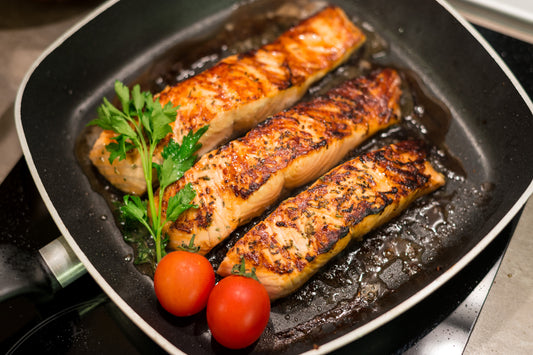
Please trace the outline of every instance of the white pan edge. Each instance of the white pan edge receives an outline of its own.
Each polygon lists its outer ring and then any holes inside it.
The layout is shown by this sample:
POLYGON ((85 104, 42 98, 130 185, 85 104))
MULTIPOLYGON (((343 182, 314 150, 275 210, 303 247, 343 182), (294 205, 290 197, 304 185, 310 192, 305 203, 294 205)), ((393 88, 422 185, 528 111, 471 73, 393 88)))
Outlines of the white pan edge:
MULTIPOLYGON (((373 331, 399 316, 423 300, 450 280, 466 266, 488 246, 511 221, 525 204, 533 193, 533 179, 527 188, 517 201, 507 213, 485 237, 448 270, 434 280, 428 285, 418 292, 382 315, 360 327, 317 348, 304 353, 306 354, 323 354, 333 351, 354 341, 373 331)), ((491 56, 500 67, 512 83, 533 114, 533 104, 523 88, 506 64, 485 39, 466 19, 445 0, 435 0, 457 19, 484 48, 491 56)))
POLYGON ((158 344, 166 351, 173 354, 185 354, 154 329, 130 307, 108 283, 96 269, 84 253, 77 244, 62 220, 49 197, 38 173, 26 140, 21 119, 21 103, 25 88, 32 74, 44 59, 67 39, 72 35, 107 9, 120 0, 108 0, 94 10, 68 30, 50 45, 31 66, 20 84, 15 101, 14 112, 16 128, 21 147, 30 172, 38 190, 50 214, 61 233, 94 280, 119 308, 125 314, 154 341, 158 344))
MULTIPOLYGON (((24 156, 31 174, 39 192, 49 212, 63 236, 92 277, 103 290, 121 310, 125 314, 153 340, 169 353, 180 354, 185 354, 154 329, 130 307, 99 273, 76 243, 59 216, 46 191, 35 166, 25 137, 21 119, 21 101, 27 83, 33 72, 45 58, 73 34, 119 0, 110 0, 104 3, 67 31, 49 46, 32 65, 22 81, 17 93, 14 110, 15 121, 17 132, 24 156)), ((525 204, 533 192, 533 179, 528 187, 508 212, 488 234, 472 249, 448 270, 417 293, 382 315, 362 326, 315 349, 309 351, 304 354, 321 354, 331 352, 360 338, 376 329, 402 314, 420 302, 447 282, 468 264, 488 246, 509 223, 525 204)), ((435 0, 460 22, 486 50, 501 68, 513 84, 533 114, 533 104, 516 78, 504 62, 485 39, 450 5, 444 0, 435 0)))

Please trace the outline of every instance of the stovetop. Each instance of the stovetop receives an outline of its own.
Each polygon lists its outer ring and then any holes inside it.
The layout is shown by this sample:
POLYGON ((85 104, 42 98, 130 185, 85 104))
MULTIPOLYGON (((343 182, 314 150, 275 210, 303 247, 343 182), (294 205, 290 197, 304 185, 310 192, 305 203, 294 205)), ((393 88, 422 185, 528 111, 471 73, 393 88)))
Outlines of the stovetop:
MULTIPOLYGON (((42 354, 125 353, 133 354, 158 353, 163 351, 137 328, 105 295, 89 275, 85 275, 66 288, 59 291, 51 298, 22 296, 0 303, 0 352, 18 354, 38 352, 42 354)), ((461 321, 466 306, 462 303, 500 259, 510 239, 518 217, 467 267, 435 293, 413 308, 384 326, 339 350, 340 354, 357 352, 370 354, 401 353, 405 351, 422 353, 420 344, 434 342, 435 333, 430 333, 451 318, 461 321)), ((0 214, 3 218, 0 224, 0 244, 16 245, 20 250, 20 257, 33 253, 50 241, 56 238, 59 234, 34 185, 25 163, 21 159, 0 187, 0 214)), ((533 96, 533 45, 479 27, 484 37, 490 42, 515 74, 530 96, 533 96)), ((443 329, 436 341, 452 337, 454 329, 443 329)), ((466 328, 473 326, 467 322, 466 328)))

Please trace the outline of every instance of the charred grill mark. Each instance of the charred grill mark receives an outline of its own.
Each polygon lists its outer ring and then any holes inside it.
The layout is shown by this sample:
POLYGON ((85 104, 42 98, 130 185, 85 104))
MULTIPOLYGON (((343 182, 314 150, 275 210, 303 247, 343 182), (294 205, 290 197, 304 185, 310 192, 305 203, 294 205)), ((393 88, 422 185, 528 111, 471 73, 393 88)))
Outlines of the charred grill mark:
MULTIPOLYGON (((387 103, 389 98, 381 96, 377 98, 366 96, 360 100, 360 96, 355 95, 347 90, 339 90, 334 101, 323 98, 300 104, 290 110, 281 113, 268 119, 244 137, 238 139, 239 144, 251 153, 258 152, 268 152, 274 150, 272 154, 253 162, 243 154, 238 157, 232 157, 231 166, 228 170, 230 184, 235 196, 246 199, 266 183, 272 174, 283 169, 292 161, 311 152, 326 147, 334 141, 352 134, 356 124, 369 118, 361 114, 372 111, 377 117, 381 108, 390 113, 387 103), (341 93, 347 97, 340 97, 341 93), (347 100, 351 96, 353 100, 347 100), (382 100, 385 106, 381 105, 382 100)), ((358 85, 368 86, 372 83, 380 83, 373 77, 354 80, 358 85)), ((220 154, 237 149, 231 145, 226 145, 219 149, 220 154)), ((364 121, 365 133, 369 130, 368 123, 364 121)), ((346 86, 352 87, 355 82, 348 82, 346 86)), ((389 74, 381 73, 376 76, 389 74)))
POLYGON ((190 223, 180 223, 179 225, 173 224, 169 227, 169 229, 179 231, 186 233, 192 233, 193 227, 190 223))
POLYGON ((209 205, 206 204, 204 200, 201 200, 200 205, 197 209, 195 214, 194 217, 194 224, 203 228, 206 228, 211 225, 213 214, 213 207, 209 205))
MULTIPOLYGON (((365 77, 352 80, 340 86, 352 87, 352 91, 348 90, 340 90, 331 101, 327 95, 308 102, 298 104, 293 108, 271 117, 240 138, 222 146, 202 158, 184 177, 165 192, 165 199, 171 198, 186 182, 190 182, 200 190, 193 203, 198 204, 199 208, 186 211, 172 226, 171 231, 179 231, 192 230, 192 233, 202 233, 212 226, 214 217, 229 213, 233 213, 234 209, 218 211, 220 205, 239 206, 248 200, 272 178, 284 173, 285 169, 298 159, 309 155, 313 152, 325 152, 331 145, 346 144, 342 140, 349 136, 359 140, 366 138, 369 131, 373 133, 395 122, 395 117, 389 115, 388 119, 377 119, 382 109, 391 112, 399 111, 398 104, 400 79, 395 71, 385 69, 365 77), (376 97, 368 96, 362 98, 351 91, 363 92, 358 86, 374 88, 370 91, 376 97), (218 182, 204 179, 207 169, 218 182), (384 82, 380 77, 388 78, 384 82)), ((293 254, 293 248, 285 248, 269 243, 262 246, 283 259, 273 264, 277 270, 298 269, 306 264, 305 253, 293 254), (293 260, 290 265, 285 265, 285 258, 293 260)), ((324 209, 328 207, 326 201, 318 199, 313 203, 309 202, 309 210, 287 210, 284 220, 288 227, 304 214, 314 213, 318 207, 324 209)), ((335 233, 326 229, 319 231, 317 226, 315 233, 307 232, 309 241, 323 233, 326 238, 314 247, 311 241, 309 245, 321 251, 328 250, 335 245, 335 233)), ((219 239, 224 239, 235 227, 241 223, 240 216, 222 217, 229 220, 223 224, 233 224, 219 239)), ((344 205, 346 201, 338 201, 337 205, 344 205)), ((245 246, 239 246, 241 251, 247 250, 245 246)), ((365 182, 370 184, 371 180, 365 182)))
MULTIPOLYGON (((242 54, 230 56, 222 60, 211 68, 171 87, 167 87, 155 97, 164 105, 170 101, 174 106, 180 105, 175 122, 171 125, 174 131, 161 141, 156 149, 154 159, 157 160, 162 149, 172 138, 178 142, 191 130, 196 130, 205 125, 214 123, 231 128, 234 122, 236 127, 248 129, 256 122, 262 121, 267 116, 293 103, 296 98, 302 95, 307 87, 343 61, 365 41, 365 36, 361 30, 355 27, 339 7, 330 6, 293 27, 273 42, 242 54), (255 116, 255 121, 250 119, 250 109, 255 116), (286 91, 295 86, 299 86, 299 90, 286 91)), ((128 193, 143 194, 147 188, 138 171, 133 171, 131 161, 140 166, 139 157, 133 153, 129 153, 126 161, 108 163, 109 152, 103 148, 114 135, 109 131, 104 131, 93 147, 90 158, 102 175, 118 188, 128 193), (129 177, 124 182, 116 176, 129 177)), ((227 139, 228 133, 213 132, 208 131, 202 138, 203 145, 202 152, 213 148, 227 139)))
MULTIPOLYGON (((291 67, 286 59, 285 60, 284 58, 282 67, 286 70, 287 74, 287 78, 284 82, 286 88, 288 88, 294 86, 295 84, 293 80, 293 76, 292 72, 291 67)), ((287 56, 286 52, 284 49, 283 51, 285 55, 285 59, 287 56)))
POLYGON ((317 256, 311 255, 306 255, 306 257, 305 258, 307 262, 312 262, 316 257, 317 256))
POLYGON ((394 201, 390 199, 383 199, 380 193, 373 197, 376 199, 366 200, 362 200, 359 205, 357 209, 351 213, 346 215, 344 219, 348 225, 356 225, 362 221, 365 218, 371 215, 379 214, 389 205, 394 201))
MULTIPOLYGON (((252 194, 262 186, 262 183, 258 182, 252 182, 248 184, 249 188, 240 188, 236 185, 231 185, 231 187, 234 192, 235 196, 237 196, 244 200, 248 198, 252 194)), ((266 179, 268 179, 268 176, 265 176, 266 179)))
POLYGON ((315 238, 316 240, 315 244, 315 248, 312 252, 316 253, 316 256, 327 253, 333 248, 340 238, 339 239, 340 234, 338 230, 331 228, 326 225, 323 225, 320 231, 316 234, 315 238))
POLYGON ((387 210, 388 216, 394 216, 393 210, 405 208, 405 199, 412 195, 416 196, 432 191, 444 183, 442 176, 433 170, 425 159, 425 153, 422 142, 407 141, 386 147, 363 155, 343 164, 325 175, 308 189, 296 196, 285 201, 269 216, 240 239, 226 257, 237 261, 240 255, 246 255, 247 266, 257 268, 258 275, 283 276, 298 275, 302 273, 311 273, 310 266, 319 256, 338 252, 337 245, 342 238, 355 236, 351 229, 357 228, 362 221, 371 216, 380 217, 387 210), (286 244, 290 240, 290 247, 280 249, 281 240, 286 244), (250 239, 256 241, 252 248, 248 248, 250 239), (392 205, 396 205, 392 211, 386 208, 392 205), (263 243, 268 240, 268 246, 263 243))

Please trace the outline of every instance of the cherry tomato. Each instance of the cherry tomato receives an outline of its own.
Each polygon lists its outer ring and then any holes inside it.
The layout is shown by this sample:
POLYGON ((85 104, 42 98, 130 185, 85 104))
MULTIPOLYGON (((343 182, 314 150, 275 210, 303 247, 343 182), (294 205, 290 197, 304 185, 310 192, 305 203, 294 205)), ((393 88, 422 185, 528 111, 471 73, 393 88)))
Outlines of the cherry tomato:
POLYGON ((270 315, 270 302, 268 294, 265 288, 257 281, 251 278, 243 276, 232 275, 223 279, 215 286, 210 295, 207 306, 207 322, 213 336, 221 345, 231 349, 238 349, 246 347, 255 342, 262 334, 268 322, 270 315))
POLYGON ((154 287, 157 298, 164 309, 170 313, 177 316, 189 316, 199 312, 205 307, 210 293, 215 284, 215 277, 213 268, 209 261, 201 255, 185 251, 176 251, 168 254, 161 259, 156 269, 154 277, 154 287))

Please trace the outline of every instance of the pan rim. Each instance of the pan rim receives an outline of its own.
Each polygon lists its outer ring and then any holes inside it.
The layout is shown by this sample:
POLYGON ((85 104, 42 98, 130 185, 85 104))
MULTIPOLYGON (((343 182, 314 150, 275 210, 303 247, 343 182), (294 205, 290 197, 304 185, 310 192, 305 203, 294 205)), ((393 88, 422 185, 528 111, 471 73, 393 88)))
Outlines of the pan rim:
MULTIPOLYGON (((375 330, 408 310, 420 302, 434 292, 452 278, 467 265, 488 246, 511 221, 525 204, 533 193, 533 178, 530 183, 521 196, 505 215, 475 246, 445 272, 419 291, 382 315, 344 335, 337 338, 323 345, 318 349, 313 349, 303 354, 321 354, 330 352, 343 346, 375 330)), ((443 7, 477 40, 508 77, 530 110, 533 116, 533 103, 521 85, 506 64, 485 39, 466 19, 445 0, 435 0, 443 7)))
POLYGON ((44 59, 64 42, 87 24, 121 0, 107 0, 91 12, 65 32, 48 47, 43 52, 32 64, 30 68, 25 75, 18 89, 15 101, 14 112, 16 129, 22 151, 32 177, 47 209, 59 230, 83 265, 91 276, 102 289, 118 307, 125 314, 146 334, 167 352, 177 354, 185 354, 174 345, 161 335, 141 317, 137 314, 111 286, 92 264, 85 254, 78 245, 63 222, 48 194, 40 177, 30 151, 24 132, 24 128, 22 124, 21 108, 22 100, 26 86, 32 75, 44 59))
MULTIPOLYGON (((505 215, 476 245, 445 272, 419 291, 380 316, 346 334, 335 339, 325 344, 321 345, 319 349, 313 349, 303 354, 321 354, 330 352, 348 344, 353 341, 375 330, 408 310, 423 300, 451 279, 465 267, 493 241, 511 221, 525 204, 533 193, 533 178, 530 183, 521 196, 505 215)), ((445 0, 435 0, 447 11, 478 41, 492 58, 504 72, 520 95, 530 110, 533 116, 533 104, 531 100, 508 66, 481 34, 456 10, 445 0)))
MULTIPOLYGON (((78 245, 68 230, 50 198, 37 170, 25 136, 21 112, 22 100, 27 84, 35 70, 39 67, 40 63, 66 40, 81 28, 119 1, 117 0, 108 0, 101 5, 63 34, 46 49, 32 65, 26 74, 19 87, 15 101, 14 112, 17 133, 28 168, 40 194, 51 216, 77 256, 97 283, 121 310, 140 328, 153 340, 166 351, 170 353, 183 354, 183 352, 158 332, 135 311, 110 285, 98 271, 78 245)), ((320 354, 329 352, 339 348, 369 333, 397 317, 420 302, 452 278, 486 248, 522 208, 533 193, 533 177, 528 186, 506 214, 476 245, 440 276, 416 293, 375 319, 315 349, 309 350, 307 354, 320 354)), ((533 114, 533 104, 523 88, 514 75, 500 57, 482 36, 450 5, 444 0, 435 0, 447 11, 479 42, 506 75, 533 114)))

